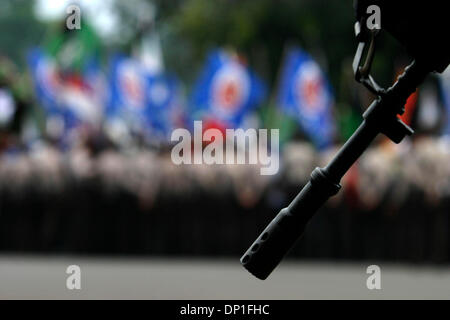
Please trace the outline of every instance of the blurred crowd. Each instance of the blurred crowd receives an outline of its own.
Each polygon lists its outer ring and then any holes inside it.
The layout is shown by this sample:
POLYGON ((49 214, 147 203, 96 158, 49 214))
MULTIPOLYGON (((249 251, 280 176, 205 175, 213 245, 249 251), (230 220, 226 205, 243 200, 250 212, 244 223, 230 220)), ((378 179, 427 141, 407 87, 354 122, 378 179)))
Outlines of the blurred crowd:
MULTIPOLYGON (((274 214, 289 202, 307 181, 313 167, 325 165, 336 149, 318 153, 309 143, 294 142, 284 146, 280 174, 273 176, 260 176, 258 165, 189 165, 177 166, 172 163, 169 151, 141 150, 119 153, 110 148, 96 154, 84 147, 75 148, 66 154, 49 145, 42 145, 31 152, 2 155, 0 161, 0 250, 28 250, 49 252, 183 254, 216 255, 239 254, 274 214)), ((381 142, 369 150, 342 180, 343 188, 312 221, 304 239, 293 255, 318 258, 379 259, 445 262, 450 260, 450 187, 449 140, 424 137, 398 145, 381 142)))

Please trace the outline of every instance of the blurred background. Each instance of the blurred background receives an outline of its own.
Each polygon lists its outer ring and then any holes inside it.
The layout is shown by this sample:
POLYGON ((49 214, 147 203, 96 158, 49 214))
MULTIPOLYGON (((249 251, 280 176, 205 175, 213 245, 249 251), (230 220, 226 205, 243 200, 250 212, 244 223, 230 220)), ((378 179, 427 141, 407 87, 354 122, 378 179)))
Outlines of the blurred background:
MULTIPOLYGON (((273 216, 296 196, 314 168, 325 164, 358 126, 364 111, 374 97, 354 80, 351 65, 356 46, 352 1, 298 0, 171 0, 37 1, 3 0, 0 4, 0 194, 0 253, 4 270, 16 270, 16 266, 33 262, 7 258, 34 255, 51 259, 56 256, 121 257, 124 273, 134 260, 158 258, 157 266, 179 266, 182 273, 185 261, 202 259, 198 270, 216 268, 207 264, 224 258, 241 277, 249 276, 238 264, 238 259, 273 216), (261 176, 258 165, 174 165, 171 160, 171 132, 176 128, 192 129, 193 120, 203 120, 203 128, 272 128, 280 130, 280 171, 274 176, 261 176), (66 11, 72 3, 81 9, 78 22, 76 11, 66 11)), ((331 263, 364 265, 370 262, 432 267, 428 273, 447 272, 450 259, 450 69, 441 75, 432 75, 408 100, 403 118, 416 132, 397 146, 381 135, 344 178, 342 190, 314 217, 299 244, 290 252, 291 263, 312 262, 298 272, 306 272, 331 263)), ((403 48, 385 32, 381 34, 372 71, 382 86, 389 86, 411 60, 403 48)), ((180 296, 168 286, 166 298, 180 296)), ((0 296, 9 297, 12 293, 4 286, 0 296)), ((201 290, 181 297, 202 297, 201 290)), ((365 287, 365 268, 358 275, 365 287)), ((3 277, 11 289, 14 277, 3 277)))

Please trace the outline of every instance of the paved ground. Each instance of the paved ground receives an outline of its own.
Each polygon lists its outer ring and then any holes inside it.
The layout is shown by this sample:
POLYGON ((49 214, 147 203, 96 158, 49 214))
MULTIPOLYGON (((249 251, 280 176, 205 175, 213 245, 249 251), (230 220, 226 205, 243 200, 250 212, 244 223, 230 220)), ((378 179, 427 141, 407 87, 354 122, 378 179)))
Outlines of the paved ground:
POLYGON ((262 281, 255 279, 240 266, 237 259, 218 260, 142 259, 105 258, 29 256, 0 256, 0 299, 157 299, 394 299, 450 299, 450 267, 419 267, 400 265, 379 264, 381 268, 381 290, 368 290, 366 286, 366 269, 369 264, 350 264, 294 262, 284 262, 268 280, 262 281), (66 268, 73 263, 81 267, 81 290, 70 291, 66 287, 66 268))

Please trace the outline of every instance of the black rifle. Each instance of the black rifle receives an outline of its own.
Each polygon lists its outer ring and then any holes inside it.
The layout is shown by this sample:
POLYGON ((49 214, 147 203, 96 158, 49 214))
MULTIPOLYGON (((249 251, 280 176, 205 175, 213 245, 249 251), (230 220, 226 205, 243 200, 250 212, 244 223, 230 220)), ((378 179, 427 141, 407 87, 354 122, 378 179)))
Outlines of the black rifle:
POLYGON ((401 142, 404 137, 414 131, 397 117, 404 113, 404 106, 407 99, 423 81, 429 72, 443 72, 450 62, 450 45, 442 46, 447 29, 445 2, 440 3, 436 0, 430 0, 416 8, 414 2, 383 0, 356 0, 355 7, 357 20, 355 27, 356 38, 359 43, 353 62, 353 70, 357 81, 361 83, 377 96, 363 115, 364 120, 358 128, 325 168, 317 168, 312 172, 310 180, 292 202, 275 217, 241 258, 241 264, 257 278, 266 279, 302 234, 309 220, 328 199, 339 191, 341 178, 366 149, 379 133, 383 133, 395 143, 401 142), (392 86, 387 89, 381 88, 369 74, 375 51, 375 38, 380 30, 367 28, 367 20, 370 16, 366 9, 371 5, 378 5, 381 13, 381 28, 386 30, 405 46, 408 52, 413 56, 414 60, 392 86), (365 51, 366 59, 362 62, 365 51))

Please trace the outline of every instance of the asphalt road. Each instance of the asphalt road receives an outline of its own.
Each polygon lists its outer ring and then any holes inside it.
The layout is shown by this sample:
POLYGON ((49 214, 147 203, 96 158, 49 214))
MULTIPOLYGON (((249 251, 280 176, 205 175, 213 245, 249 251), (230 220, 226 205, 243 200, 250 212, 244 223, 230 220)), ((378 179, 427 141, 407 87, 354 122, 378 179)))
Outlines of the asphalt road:
POLYGON ((344 264, 329 262, 285 262, 265 281, 256 280, 239 265, 238 258, 222 260, 175 259, 157 258, 148 259, 104 258, 92 258, 72 256, 0 256, 0 299, 450 299, 450 266, 438 267, 379 264, 381 271, 381 290, 368 290, 366 284, 368 276, 365 269, 372 263, 354 264, 344 264), (68 265, 79 265, 81 272, 81 290, 68 290, 65 282, 69 276, 66 272, 68 265))

